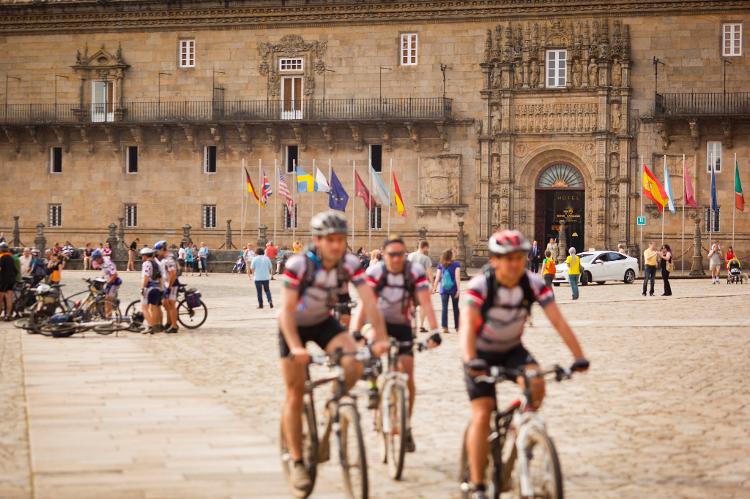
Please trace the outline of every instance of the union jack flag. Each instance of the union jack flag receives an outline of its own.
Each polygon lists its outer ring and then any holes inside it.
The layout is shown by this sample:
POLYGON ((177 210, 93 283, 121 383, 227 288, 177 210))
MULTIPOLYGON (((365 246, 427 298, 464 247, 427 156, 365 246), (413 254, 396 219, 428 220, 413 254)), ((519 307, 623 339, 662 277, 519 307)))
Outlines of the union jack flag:
POLYGON ((265 206, 267 206, 269 197, 273 194, 272 188, 266 173, 264 171, 263 176, 263 181, 261 191, 260 202, 265 206))
POLYGON ((293 199, 289 190, 285 179, 285 175, 279 172, 279 193, 285 200, 287 206, 290 211, 293 207, 294 203, 293 199))

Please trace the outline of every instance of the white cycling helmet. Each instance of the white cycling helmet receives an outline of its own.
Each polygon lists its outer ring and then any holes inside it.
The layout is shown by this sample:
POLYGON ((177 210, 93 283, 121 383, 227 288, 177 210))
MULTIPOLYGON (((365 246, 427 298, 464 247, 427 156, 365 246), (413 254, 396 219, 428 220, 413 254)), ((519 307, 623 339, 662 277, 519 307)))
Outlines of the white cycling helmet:
POLYGON ((528 252, 531 248, 531 244, 521 232, 517 230, 504 230, 494 234, 489 238, 488 247, 491 254, 498 255, 505 255, 513 253, 528 252))
POLYGON ((140 250, 140 255, 143 256, 153 256, 154 252, 153 248, 145 247, 144 248, 140 250))
POLYGON ((329 210, 316 214, 311 221, 311 231, 313 236, 317 236, 324 237, 333 234, 347 234, 348 231, 347 220, 345 216, 339 212, 334 210, 329 210))

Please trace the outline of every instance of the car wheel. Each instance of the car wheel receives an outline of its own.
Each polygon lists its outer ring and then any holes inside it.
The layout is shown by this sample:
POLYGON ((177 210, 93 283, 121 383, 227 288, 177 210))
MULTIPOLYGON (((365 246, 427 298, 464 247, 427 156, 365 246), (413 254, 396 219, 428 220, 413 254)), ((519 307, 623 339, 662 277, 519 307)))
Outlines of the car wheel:
POLYGON ((591 274, 587 271, 586 272, 585 270, 581 276, 580 282, 582 286, 587 286, 591 281, 592 283, 592 278, 591 274))
POLYGON ((625 274, 624 277, 624 283, 628 284, 632 284, 635 280, 635 273, 632 269, 628 269, 625 274))

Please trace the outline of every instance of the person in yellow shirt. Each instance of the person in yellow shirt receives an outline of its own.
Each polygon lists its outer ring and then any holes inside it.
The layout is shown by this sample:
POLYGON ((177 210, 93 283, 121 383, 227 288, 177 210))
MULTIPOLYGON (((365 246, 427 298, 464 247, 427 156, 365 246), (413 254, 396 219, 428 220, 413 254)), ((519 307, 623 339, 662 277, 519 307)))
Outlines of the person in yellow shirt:
POLYGON ((577 300, 579 297, 578 282, 581 272, 581 267, 580 258, 576 254, 576 249, 572 246, 569 250, 569 255, 565 261, 568 267, 568 279, 571 287, 573 300, 577 300))
POLYGON ((302 252, 303 246, 301 242, 297 240, 293 242, 292 250, 294 254, 299 254, 302 252))
POLYGON ((650 281, 650 288, 649 295, 654 297, 654 291, 655 277, 657 265, 657 257, 658 253, 655 249, 655 245, 652 241, 643 253, 644 261, 644 278, 642 290, 642 295, 646 297, 647 286, 650 281))

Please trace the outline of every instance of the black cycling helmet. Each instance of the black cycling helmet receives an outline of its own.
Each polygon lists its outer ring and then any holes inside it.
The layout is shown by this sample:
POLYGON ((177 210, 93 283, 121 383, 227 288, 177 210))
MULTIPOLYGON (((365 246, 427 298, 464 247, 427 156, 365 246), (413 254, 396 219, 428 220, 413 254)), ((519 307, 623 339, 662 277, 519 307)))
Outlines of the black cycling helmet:
POLYGON ((330 210, 316 214, 311 221, 311 232, 313 236, 324 237, 333 234, 347 234, 348 230, 348 226, 346 218, 342 213, 334 210, 330 210))

